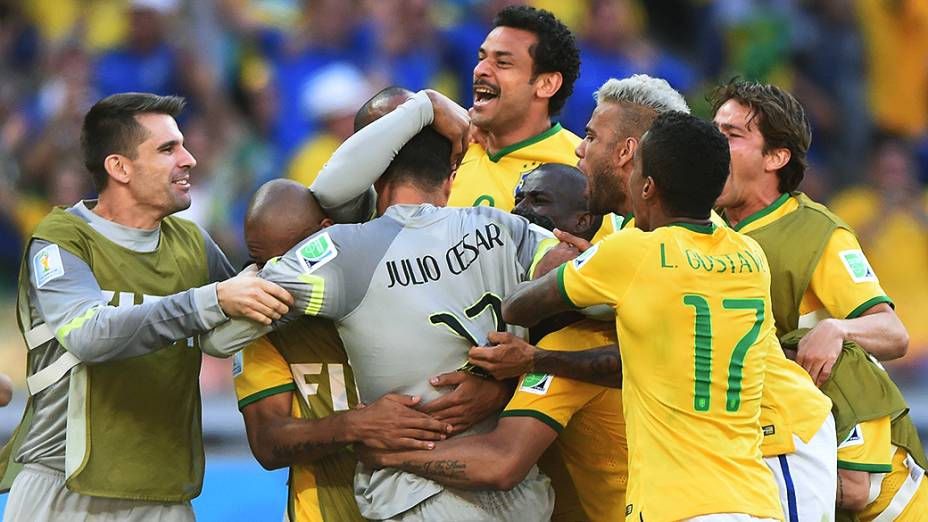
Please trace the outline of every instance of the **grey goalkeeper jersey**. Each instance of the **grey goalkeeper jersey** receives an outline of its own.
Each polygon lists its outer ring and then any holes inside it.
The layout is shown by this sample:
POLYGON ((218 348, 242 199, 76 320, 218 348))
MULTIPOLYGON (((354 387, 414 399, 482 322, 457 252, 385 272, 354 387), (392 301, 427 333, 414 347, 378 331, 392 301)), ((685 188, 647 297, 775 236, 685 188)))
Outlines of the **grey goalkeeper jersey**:
MULTIPOLYGON (((381 217, 361 225, 335 225, 301 242, 284 256, 266 265, 260 275, 286 288, 296 299, 290 315, 303 313, 335 320, 349 357, 362 401, 369 403, 390 392, 423 396, 424 402, 444 394, 427 383, 431 377, 460 368, 466 361, 470 346, 486 344, 488 332, 507 330, 522 336, 524 329, 506 326, 501 319, 501 299, 525 279, 546 246, 556 243, 551 234, 521 218, 489 207, 459 208, 437 208, 430 205, 393 205, 381 217)), ((365 485, 356 493, 363 516, 382 520, 401 513, 443 489, 435 482, 392 468, 369 473, 363 470, 355 483, 365 485)), ((201 348, 208 353, 229 355, 269 329, 251 321, 234 319, 201 337, 201 348)), ((474 430, 489 431, 495 424, 494 418, 474 430)))

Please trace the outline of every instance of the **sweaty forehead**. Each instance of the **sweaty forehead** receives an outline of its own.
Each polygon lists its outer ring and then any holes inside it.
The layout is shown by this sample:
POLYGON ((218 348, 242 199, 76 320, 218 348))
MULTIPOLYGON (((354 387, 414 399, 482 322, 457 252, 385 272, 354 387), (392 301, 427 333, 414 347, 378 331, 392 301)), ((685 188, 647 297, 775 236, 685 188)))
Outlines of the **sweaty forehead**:
POLYGON ((493 29, 487 36, 480 48, 489 55, 496 53, 508 53, 517 58, 532 59, 529 51, 530 47, 538 43, 538 38, 534 33, 525 30, 501 26, 493 29))

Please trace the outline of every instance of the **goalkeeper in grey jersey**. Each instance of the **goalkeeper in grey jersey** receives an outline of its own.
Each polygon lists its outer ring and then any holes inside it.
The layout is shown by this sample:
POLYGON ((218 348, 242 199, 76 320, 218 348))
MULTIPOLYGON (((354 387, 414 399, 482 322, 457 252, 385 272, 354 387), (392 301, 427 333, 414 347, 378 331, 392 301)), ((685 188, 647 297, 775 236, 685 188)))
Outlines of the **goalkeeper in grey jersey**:
MULTIPOLYGON (((450 143, 428 127, 404 146, 376 184, 379 218, 361 225, 336 225, 301 242, 282 257, 266 264, 260 275, 293 293, 295 301, 288 318, 303 313, 335 320, 354 369, 362 401, 371 402, 389 392, 423 396, 425 402, 441 394, 426 383, 431 376, 457 369, 465 362, 469 347, 486 343, 486 332, 509 330, 500 317, 500 299, 527 277, 546 246, 556 243, 549 233, 519 217, 488 208, 444 209, 450 189, 450 143)), ((428 520, 541 520, 549 518, 554 501, 547 479, 534 470, 512 491, 467 491, 445 488, 430 480, 392 469, 372 471, 361 469, 354 484, 362 515, 372 519, 428 520)), ((200 339, 205 352, 227 356, 271 328, 248 321, 233 320, 200 339)), ((475 432, 493 429, 495 418, 474 427, 475 432)))

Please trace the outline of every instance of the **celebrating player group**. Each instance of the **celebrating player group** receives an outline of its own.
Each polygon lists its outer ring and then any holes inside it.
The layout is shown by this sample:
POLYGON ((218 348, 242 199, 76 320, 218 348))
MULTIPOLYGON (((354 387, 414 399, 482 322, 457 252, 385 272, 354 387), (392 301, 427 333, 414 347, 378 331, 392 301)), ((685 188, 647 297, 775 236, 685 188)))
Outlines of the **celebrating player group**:
POLYGON ((581 70, 578 48, 570 31, 548 11, 521 6, 501 10, 477 52, 470 111, 435 91, 382 90, 357 110, 355 133, 340 146, 309 187, 287 180, 270 181, 255 193, 245 219, 245 239, 254 264, 237 275, 205 230, 172 214, 188 207, 196 163, 175 120, 185 107, 183 98, 129 92, 103 98, 85 115, 81 138, 83 159, 100 197, 53 211, 33 231, 20 272, 17 315, 28 350, 26 414, 0 458, 9 521, 96 520, 193 521, 190 500, 201 492, 204 460, 198 382, 201 354, 233 358, 234 385, 254 456, 267 469, 290 467, 287 519, 295 522, 371 520, 424 521, 928 521, 928 462, 904 399, 879 362, 903 356, 909 337, 849 225, 799 191, 811 138, 810 124, 798 100, 777 86, 734 80, 719 86, 711 94, 712 121, 692 116, 685 99, 664 80, 640 74, 602 84, 582 140, 554 122, 581 70))

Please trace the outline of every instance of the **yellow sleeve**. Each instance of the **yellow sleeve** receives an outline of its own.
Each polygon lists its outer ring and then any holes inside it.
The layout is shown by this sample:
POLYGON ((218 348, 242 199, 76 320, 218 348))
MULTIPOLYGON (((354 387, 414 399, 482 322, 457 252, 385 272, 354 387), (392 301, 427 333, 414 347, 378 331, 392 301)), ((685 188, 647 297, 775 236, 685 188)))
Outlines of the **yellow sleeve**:
POLYGON ((289 365, 266 336, 257 340, 236 354, 233 365, 233 375, 236 394, 239 409, 269 396, 280 393, 297 391, 289 365))
POLYGON ((531 373, 522 376, 512 398, 500 416, 505 417, 532 417, 543 422, 560 434, 575 413, 580 410, 604 388, 571 379, 547 374, 531 373))
POLYGON ((811 278, 810 289, 832 317, 839 318, 855 318, 875 304, 892 302, 880 285, 876 275, 866 258, 855 236, 848 230, 839 228, 832 234, 811 278))
POLYGON ((643 256, 638 255, 640 238, 644 233, 636 229, 625 229, 612 234, 595 244, 575 259, 560 266, 557 273, 559 289, 563 298, 574 307, 581 308, 602 304, 617 307, 634 278, 643 256))
POLYGON ((889 416, 858 423, 843 442, 839 444, 837 454, 837 468, 874 473, 889 473, 892 469, 892 462, 893 450, 891 440, 891 424, 889 416))

